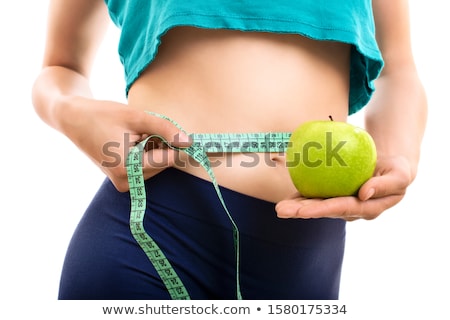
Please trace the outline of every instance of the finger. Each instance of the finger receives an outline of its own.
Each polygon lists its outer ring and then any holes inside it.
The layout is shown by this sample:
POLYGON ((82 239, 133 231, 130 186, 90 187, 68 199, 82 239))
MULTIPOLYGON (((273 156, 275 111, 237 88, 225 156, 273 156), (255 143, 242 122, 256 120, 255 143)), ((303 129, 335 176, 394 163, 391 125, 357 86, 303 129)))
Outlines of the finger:
POLYGON ((360 189, 358 195, 359 198, 364 201, 371 198, 378 198, 390 195, 400 195, 405 193, 408 186, 412 181, 410 166, 407 160, 402 157, 386 157, 378 160, 377 165, 376 172, 373 178, 369 179, 360 189))
POLYGON ((135 116, 132 120, 132 127, 139 132, 144 133, 152 134, 156 134, 160 136, 165 140, 171 145, 177 147, 186 147, 190 146, 192 142, 190 138, 187 133, 180 129, 168 120, 149 114, 145 112, 139 112, 139 116, 135 116))
MULTIPOLYGON (((279 202, 276 206, 277 215, 281 218, 301 218, 305 219, 318 218, 339 218, 349 214, 348 209, 349 203, 352 199, 341 198, 325 199, 287 199, 279 202)), ((352 204, 353 208, 354 204, 352 204)))
POLYGON ((389 174, 374 177, 368 180, 360 189, 358 193, 358 196, 361 201, 367 201, 368 199, 372 199, 385 197, 391 195, 404 195, 409 184, 409 182, 405 176, 399 175, 389 173, 389 174))
POLYGON ((172 166, 174 162, 177 151, 172 149, 169 148, 165 149, 153 149, 143 153, 143 171, 144 179, 147 179, 155 175, 165 169, 172 166))
POLYGON ((275 209, 279 218, 293 218, 297 217, 300 210, 302 208, 313 202, 321 201, 321 199, 309 199, 301 197, 297 194, 294 194, 289 197, 279 202, 275 205, 275 209))
POLYGON ((332 218, 353 219, 361 218, 364 210, 361 205, 361 201, 354 197, 341 197, 337 198, 324 199, 323 201, 312 202, 302 207, 297 211, 296 216, 298 218, 325 218, 323 217, 332 218))
POLYGON ((277 208, 278 217, 291 218, 340 218, 350 221, 358 219, 362 219, 371 220, 377 217, 384 211, 399 202, 403 196, 401 195, 392 195, 387 197, 372 199, 363 202, 356 197, 342 197, 311 201, 293 200, 283 200, 277 208))

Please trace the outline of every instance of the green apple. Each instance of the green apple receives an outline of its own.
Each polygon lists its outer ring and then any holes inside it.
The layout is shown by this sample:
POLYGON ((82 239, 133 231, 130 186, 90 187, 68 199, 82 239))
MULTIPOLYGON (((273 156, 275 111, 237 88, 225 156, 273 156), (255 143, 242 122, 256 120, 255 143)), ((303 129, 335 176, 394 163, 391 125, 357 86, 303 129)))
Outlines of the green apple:
POLYGON ((355 195, 363 183, 373 176, 377 158, 375 143, 369 133, 363 129, 346 122, 334 121, 330 116, 330 120, 304 122, 292 133, 286 152, 286 164, 293 183, 302 196, 309 198, 325 198, 355 195))

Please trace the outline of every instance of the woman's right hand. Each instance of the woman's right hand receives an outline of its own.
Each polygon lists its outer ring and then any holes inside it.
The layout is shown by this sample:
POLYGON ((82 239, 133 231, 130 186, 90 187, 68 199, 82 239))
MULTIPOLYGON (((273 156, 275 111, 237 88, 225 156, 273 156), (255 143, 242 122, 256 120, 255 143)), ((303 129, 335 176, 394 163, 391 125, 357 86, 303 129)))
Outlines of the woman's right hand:
MULTIPOLYGON (((156 134, 164 138, 172 145, 178 147, 188 147, 191 143, 188 136, 167 120, 117 102, 96 100, 88 98, 72 97, 60 102, 58 110, 58 117, 61 121, 62 132, 74 143, 106 174, 117 189, 122 192, 128 191, 129 187, 125 165, 130 148, 151 135, 156 134)), ((176 150, 164 147, 161 143, 149 143, 143 155, 143 164, 144 178, 147 179, 168 167, 173 165, 177 154, 176 150)))
MULTIPOLYGON (((104 0, 65 0, 63 1, 51 1, 49 6, 46 39, 42 68, 33 86, 32 94, 33 104, 37 113, 44 122, 64 134, 78 146, 110 179, 119 191, 125 191, 129 189, 125 164, 130 146, 152 134, 160 135, 175 146, 189 145, 189 138, 168 121, 118 102, 93 100, 89 80, 97 51, 111 21, 104 0)), ((169 148, 158 148, 145 151, 143 165, 145 179, 174 164, 176 151, 169 148)))

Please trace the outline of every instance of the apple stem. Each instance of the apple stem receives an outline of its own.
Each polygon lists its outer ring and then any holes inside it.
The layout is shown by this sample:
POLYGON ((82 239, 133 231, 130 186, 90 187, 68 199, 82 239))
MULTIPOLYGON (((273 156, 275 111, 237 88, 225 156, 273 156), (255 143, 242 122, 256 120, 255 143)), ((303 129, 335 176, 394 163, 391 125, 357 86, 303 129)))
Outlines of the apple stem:
POLYGON ((332 121, 334 121, 332 116, 330 115, 329 114, 329 119, 332 121))

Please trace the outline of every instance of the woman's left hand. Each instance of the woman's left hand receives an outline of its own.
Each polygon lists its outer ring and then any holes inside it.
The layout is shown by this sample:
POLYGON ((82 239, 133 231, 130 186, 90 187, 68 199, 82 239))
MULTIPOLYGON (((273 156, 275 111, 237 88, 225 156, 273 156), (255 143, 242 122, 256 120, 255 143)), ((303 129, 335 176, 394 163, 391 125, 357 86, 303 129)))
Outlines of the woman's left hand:
POLYGON ((404 157, 391 157, 387 158, 378 158, 377 165, 373 177, 363 184, 356 196, 339 197, 324 199, 310 199, 303 197, 298 193, 294 194, 290 197, 277 203, 276 208, 278 218, 340 218, 349 221, 360 219, 370 220, 379 216, 382 212, 398 203, 404 196, 407 188, 413 180, 413 176, 409 162, 404 157))

